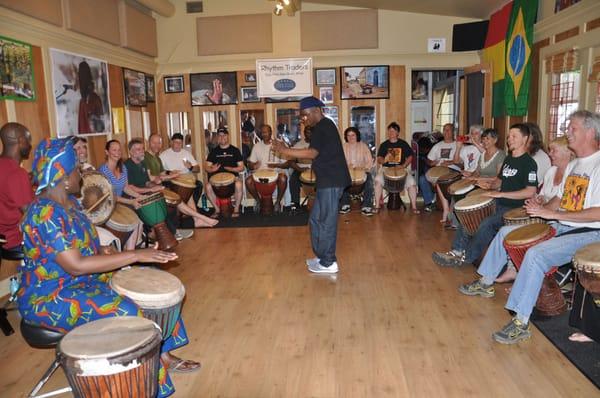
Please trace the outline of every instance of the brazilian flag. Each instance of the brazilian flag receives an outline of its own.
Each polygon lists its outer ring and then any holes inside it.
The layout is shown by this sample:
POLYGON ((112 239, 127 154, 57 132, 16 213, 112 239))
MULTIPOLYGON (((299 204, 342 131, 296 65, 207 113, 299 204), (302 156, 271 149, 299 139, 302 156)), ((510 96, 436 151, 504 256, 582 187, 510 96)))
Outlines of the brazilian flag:
POLYGON ((538 5, 538 0, 514 0, 506 38, 506 53, 505 98, 506 114, 513 116, 522 116, 526 115, 528 108, 529 93, 531 74, 531 58, 533 46, 533 36, 534 24, 536 20, 538 5))

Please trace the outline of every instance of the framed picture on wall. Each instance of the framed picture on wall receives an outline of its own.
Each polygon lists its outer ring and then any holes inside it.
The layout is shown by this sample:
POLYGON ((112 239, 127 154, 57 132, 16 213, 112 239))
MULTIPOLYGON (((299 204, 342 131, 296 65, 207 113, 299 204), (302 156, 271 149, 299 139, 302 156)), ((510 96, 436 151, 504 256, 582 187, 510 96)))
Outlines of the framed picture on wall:
POLYGON ((347 66, 341 68, 340 76, 341 84, 341 100, 358 99, 385 99, 389 98, 389 66, 347 66))
POLYGON ((28 44, 0 36, 0 99, 6 99, 26 101, 35 101, 35 85, 33 73, 32 52, 32 47, 28 44))
POLYGON ((428 101, 428 97, 429 75, 430 75, 429 71, 417 71, 413 70, 411 73, 411 99, 414 101, 428 101))
POLYGON ((123 68, 123 87, 125 90, 125 104, 131 106, 146 106, 146 75, 144 72, 140 72, 131 69, 123 68))
POLYGON ((164 93, 184 93, 184 77, 180 75, 178 76, 170 76, 164 77, 164 93))
POLYGON ((247 72, 245 73, 244 74, 244 81, 248 83, 256 83, 256 73, 254 72, 247 72))
POLYGON ((315 70, 315 81, 317 86, 334 86, 336 83, 336 68, 320 68, 315 70))
POLYGON ((324 104, 328 104, 333 103, 333 87, 320 87, 319 90, 319 95, 320 99, 324 104))
POLYGON ((202 106, 228 104, 238 104, 237 93, 237 81, 236 72, 219 72, 217 73, 202 73, 190 74, 190 84, 191 102, 192 106, 202 106))
POLYGON ((330 119, 339 127, 338 122, 338 107, 336 106, 326 106, 322 108, 322 109, 324 116, 328 117, 330 119))
POLYGON ((258 96, 257 92, 257 88, 258 87, 255 86, 251 87, 241 87, 240 90, 240 94, 241 102, 244 103, 260 102, 260 98, 258 96))
POLYGON ((147 102, 155 102, 155 83, 154 76, 150 75, 146 75, 145 77, 146 87, 146 98, 147 102))

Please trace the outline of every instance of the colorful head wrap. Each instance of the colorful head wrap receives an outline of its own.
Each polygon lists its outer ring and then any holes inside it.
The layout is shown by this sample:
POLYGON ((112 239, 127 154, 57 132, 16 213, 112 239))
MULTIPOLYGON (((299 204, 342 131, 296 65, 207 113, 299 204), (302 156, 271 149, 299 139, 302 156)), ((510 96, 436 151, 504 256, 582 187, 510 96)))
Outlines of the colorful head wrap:
POLYGON ((43 139, 36 149, 32 167, 33 181, 38 187, 36 191, 36 195, 40 194, 44 188, 53 187, 70 174, 75 168, 77 164, 77 160, 76 153, 73 147, 73 143, 71 138, 65 138, 61 139, 43 139))

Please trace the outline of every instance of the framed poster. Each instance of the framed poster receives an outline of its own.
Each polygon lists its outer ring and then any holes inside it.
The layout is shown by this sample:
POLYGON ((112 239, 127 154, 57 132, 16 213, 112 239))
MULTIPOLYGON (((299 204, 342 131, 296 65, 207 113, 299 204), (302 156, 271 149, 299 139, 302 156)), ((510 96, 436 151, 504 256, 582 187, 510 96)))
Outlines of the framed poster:
POLYGON ((126 105, 131 106, 146 106, 146 75, 142 72, 137 71, 125 68, 123 68, 123 76, 125 100, 126 105))
POLYGON ((31 45, 15 40, 0 36, 0 99, 5 99, 25 101, 35 101, 35 82, 33 72, 32 49, 31 45))
POLYGON ((413 70, 411 73, 411 97, 413 101, 428 101, 429 89, 428 91, 429 81, 429 71, 417 71, 413 70))
POLYGON ((340 76, 341 84, 341 100, 358 99, 384 99, 389 98, 389 66, 347 66, 341 68, 340 76))
POLYGON ((146 89, 146 101, 149 102, 155 102, 155 80, 153 75, 145 75, 146 89))
POLYGON ((170 76, 164 77, 164 92, 168 94, 169 93, 180 93, 184 92, 184 77, 180 75, 176 76, 170 76))
POLYGON ((236 72, 219 72, 217 73, 200 73, 190 74, 190 82, 191 106, 201 106, 227 104, 237 104, 237 81, 236 72))
POLYGON ((288 59, 268 59, 256 60, 257 84, 259 98, 268 97, 274 98, 285 97, 301 97, 312 96, 313 83, 312 76, 312 58, 292 58, 288 59))
POLYGON ((108 64, 104 61, 82 55, 65 52, 57 49, 50 49, 53 91, 56 112, 57 130, 58 137, 65 137, 75 135, 95 135, 112 133, 112 125, 108 78, 108 64))

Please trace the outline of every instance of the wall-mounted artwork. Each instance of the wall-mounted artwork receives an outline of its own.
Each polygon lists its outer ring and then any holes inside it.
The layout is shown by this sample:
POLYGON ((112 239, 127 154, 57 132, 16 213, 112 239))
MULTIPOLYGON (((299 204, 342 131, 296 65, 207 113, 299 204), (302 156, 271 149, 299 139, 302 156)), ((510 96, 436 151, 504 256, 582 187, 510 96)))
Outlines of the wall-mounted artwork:
POLYGON ((319 97, 320 99, 324 104, 328 104, 333 103, 333 87, 320 87, 319 90, 319 97))
POLYGON ((257 88, 258 87, 255 86, 251 87, 242 87, 240 88, 241 98, 241 102, 245 103, 252 102, 260 102, 260 98, 258 96, 257 92, 257 88))
POLYGON ((146 98, 147 102, 155 102, 155 81, 154 76, 150 75, 146 75, 145 77, 146 87, 146 98))
POLYGON ((237 104, 237 81, 236 72, 221 72, 219 73, 204 73, 190 74, 191 98, 191 102, 192 106, 201 106, 227 104, 237 104))
POLYGON ((338 118, 338 107, 336 106, 326 106, 322 108, 323 114, 334 122, 339 129, 338 118))
POLYGON ((33 73, 32 50, 31 46, 25 43, 0 36, 0 99, 6 99, 28 101, 35 101, 35 85, 33 73))
POLYGON ((56 49, 50 49, 52 72, 53 94, 55 103, 57 126, 57 136, 64 137, 75 135, 83 135, 106 134, 112 132, 111 108, 110 103, 108 77, 108 64, 104 61, 81 55, 64 52, 56 49))
POLYGON ((320 69, 315 69, 315 81, 317 86, 334 86, 336 82, 336 68, 322 68, 320 69))
POLYGON ((361 141, 366 143, 373 154, 375 153, 377 139, 376 138, 376 111, 374 106, 360 106, 358 107, 351 107, 351 125, 359 130, 361 134, 361 141))
POLYGON ((146 75, 142 72, 137 71, 125 68, 123 68, 123 76, 125 99, 126 106, 146 106, 146 75))
POLYGON ((176 76, 168 76, 164 77, 164 92, 168 94, 171 93, 180 93, 184 92, 184 77, 180 75, 176 76))
POLYGON ((278 139, 282 139, 286 142, 294 144, 301 138, 300 133, 300 112, 298 108, 289 108, 285 109, 277 109, 276 114, 276 136, 278 139))
POLYGON ((343 100, 354 99, 382 99, 389 98, 389 66, 351 66, 347 67, 341 67, 340 79, 341 81, 341 97, 343 100))
POLYGON ((427 101, 428 97, 429 89, 428 90, 430 71, 417 71, 413 70, 411 74, 411 97, 413 101, 427 101))

